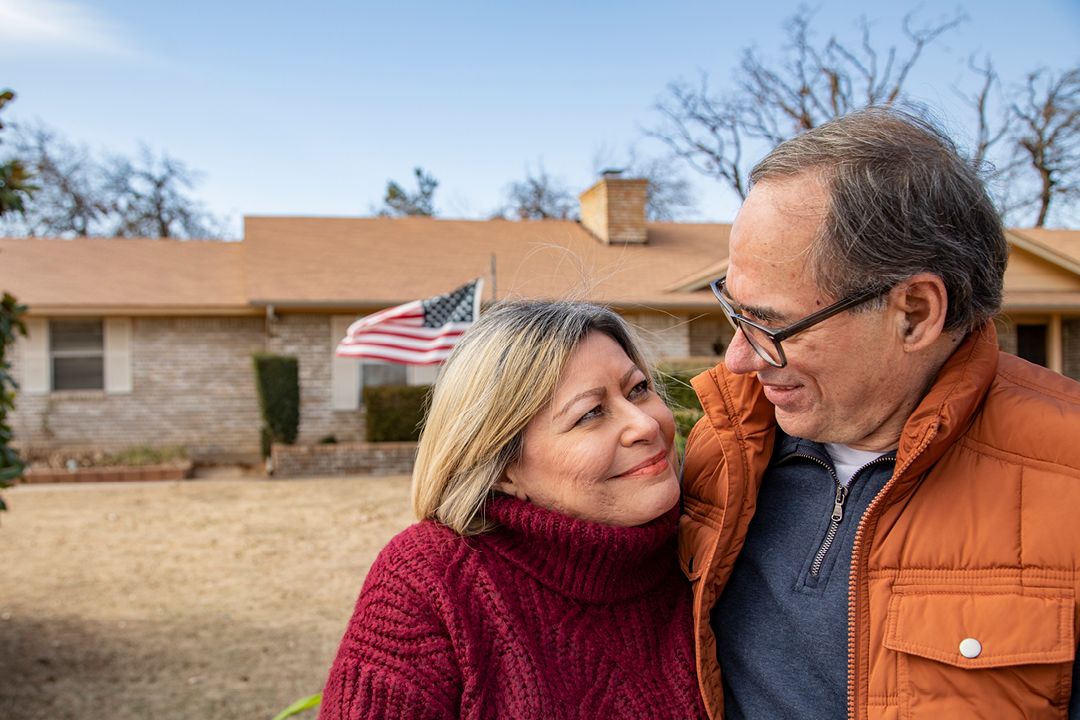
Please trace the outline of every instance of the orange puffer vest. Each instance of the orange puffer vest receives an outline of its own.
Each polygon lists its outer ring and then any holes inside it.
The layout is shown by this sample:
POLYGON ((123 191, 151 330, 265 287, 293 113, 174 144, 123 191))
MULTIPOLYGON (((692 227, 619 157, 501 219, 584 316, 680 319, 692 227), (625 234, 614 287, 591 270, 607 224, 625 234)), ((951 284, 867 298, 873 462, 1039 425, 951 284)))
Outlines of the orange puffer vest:
MULTIPOLYGON (((848 713, 850 718, 1065 718, 1069 702, 1080 615, 1080 383, 998 351, 992 324, 968 337, 953 354, 902 430, 893 476, 862 517, 857 533, 850 572, 848 650, 848 713)), ((723 717, 723 691, 709 614, 728 578, 755 509, 757 489, 770 457, 775 435, 773 411, 755 377, 733 375, 720 365, 692 380, 706 414, 690 434, 684 472, 685 508, 680 531, 680 560, 694 587, 694 609, 699 683, 711 718, 723 717)))

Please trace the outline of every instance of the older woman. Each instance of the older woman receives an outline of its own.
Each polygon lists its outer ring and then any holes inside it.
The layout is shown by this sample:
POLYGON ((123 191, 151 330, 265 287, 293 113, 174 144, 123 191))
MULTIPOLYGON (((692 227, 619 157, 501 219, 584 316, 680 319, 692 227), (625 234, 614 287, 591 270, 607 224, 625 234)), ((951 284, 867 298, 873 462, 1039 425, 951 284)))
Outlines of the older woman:
POLYGON ((519 302, 500 305, 487 312, 457 346, 436 384, 414 471, 413 502, 420 521, 394 538, 371 567, 332 668, 323 696, 320 718, 704 718, 694 669, 689 588, 677 565, 675 545, 680 491, 673 453, 674 422, 624 321, 608 309, 575 302, 519 302))

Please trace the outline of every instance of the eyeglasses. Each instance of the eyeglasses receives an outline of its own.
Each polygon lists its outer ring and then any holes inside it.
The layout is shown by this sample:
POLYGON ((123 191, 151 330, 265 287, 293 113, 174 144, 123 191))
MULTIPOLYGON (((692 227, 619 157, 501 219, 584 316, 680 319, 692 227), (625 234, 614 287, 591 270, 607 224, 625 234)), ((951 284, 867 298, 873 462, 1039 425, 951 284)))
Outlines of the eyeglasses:
POLYGON ((736 308, 734 301, 726 293, 726 275, 710 283, 710 287, 720 304, 728 321, 737 332, 741 330, 749 344, 760 357, 772 366, 779 368, 786 366, 787 360, 781 342, 845 310, 886 294, 891 288, 876 288, 854 294, 807 316, 786 327, 776 330, 769 329, 743 316, 736 308))

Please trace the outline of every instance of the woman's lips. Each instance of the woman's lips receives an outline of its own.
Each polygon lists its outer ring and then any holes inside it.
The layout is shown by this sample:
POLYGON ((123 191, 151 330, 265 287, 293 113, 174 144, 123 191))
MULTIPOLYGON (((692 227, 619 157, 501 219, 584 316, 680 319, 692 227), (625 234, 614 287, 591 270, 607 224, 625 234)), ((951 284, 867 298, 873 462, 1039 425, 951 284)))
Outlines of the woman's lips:
POLYGON ((612 477, 622 477, 650 475, 659 473, 668 466, 668 452, 662 449, 660 452, 637 465, 612 477))

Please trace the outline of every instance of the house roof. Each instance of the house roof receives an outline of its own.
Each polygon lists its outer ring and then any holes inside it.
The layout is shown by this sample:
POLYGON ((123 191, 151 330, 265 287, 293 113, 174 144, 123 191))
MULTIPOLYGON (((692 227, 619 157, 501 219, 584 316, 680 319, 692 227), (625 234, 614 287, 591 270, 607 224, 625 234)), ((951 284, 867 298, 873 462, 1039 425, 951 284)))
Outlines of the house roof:
POLYGON ((1027 229, 1009 229, 1006 234, 1011 243, 1037 255, 1048 261, 1080 274, 1080 230, 1054 230, 1042 228, 1031 228, 1027 229))
MULTIPOLYGON (((0 239, 0 288, 13 293, 36 314, 216 314, 261 313, 267 304, 282 309, 364 311, 443 293, 478 276, 485 278, 485 299, 513 297, 583 297, 625 309, 715 309, 715 301, 706 284, 726 270, 730 224, 649 223, 646 245, 602 244, 576 221, 445 220, 426 218, 319 218, 254 216, 245 218, 243 242, 221 242, 138 239, 0 239), (495 278, 490 275, 494 256, 495 278)), ((1080 288, 1080 231, 1021 229, 1008 231, 1009 242, 1068 281, 1056 288, 1006 288, 1006 307, 1026 310, 1080 308, 1080 294, 1072 290, 1073 277, 1080 288)))
POLYGON ((604 245, 574 221, 466 221, 417 218, 315 219, 311 218, 247 217, 245 223, 248 298, 255 304, 330 306, 345 303, 384 306, 439 294, 481 275, 486 281, 485 298, 492 297, 491 266, 495 264, 495 290, 499 298, 580 296, 622 307, 643 305, 656 308, 711 307, 715 302, 710 292, 671 292, 667 287, 694 268, 727 256, 728 225, 649 223, 647 245, 604 245))
POLYGON ((0 238, 0 288, 13 294, 34 313, 121 311, 125 314, 179 312, 203 314, 245 311, 250 307, 244 292, 243 243, 155 239, 83 238, 73 240, 28 238, 0 238))

